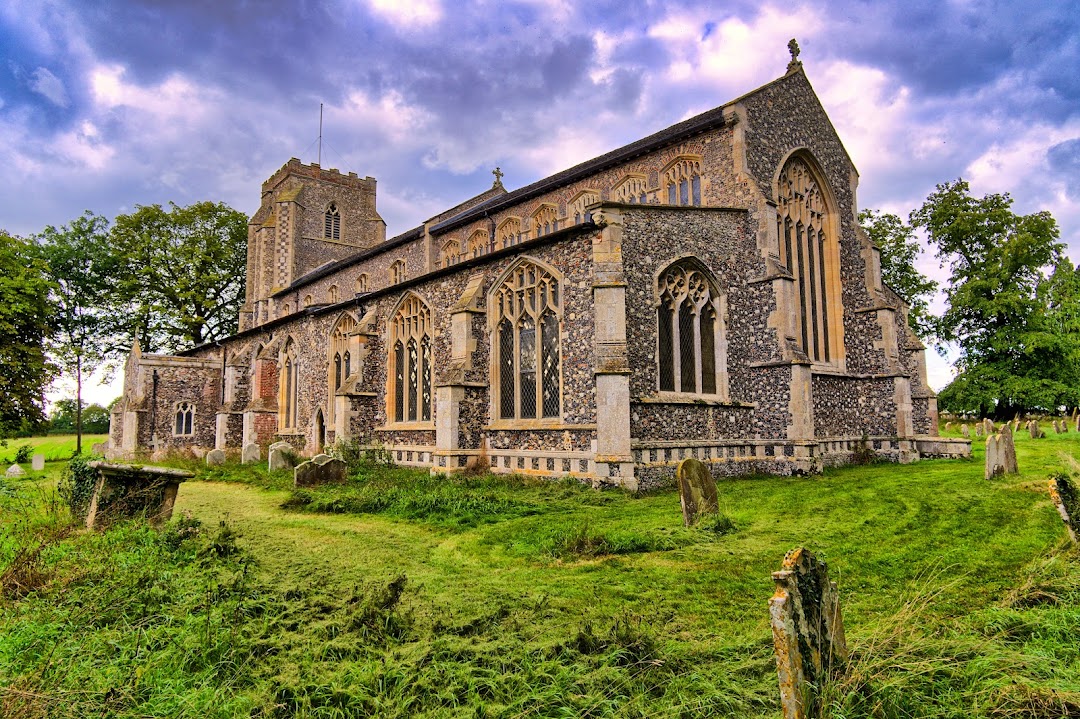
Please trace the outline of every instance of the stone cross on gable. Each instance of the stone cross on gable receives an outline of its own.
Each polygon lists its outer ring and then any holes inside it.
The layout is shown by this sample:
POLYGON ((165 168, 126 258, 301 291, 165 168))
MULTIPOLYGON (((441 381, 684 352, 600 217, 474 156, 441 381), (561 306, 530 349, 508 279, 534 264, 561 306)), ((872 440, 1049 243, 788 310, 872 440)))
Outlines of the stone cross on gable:
POLYGON ((796 69, 802 65, 801 61, 797 60, 800 53, 800 48, 795 38, 792 38, 789 42, 787 47, 791 55, 791 59, 788 65, 787 70, 790 72, 796 69))
POLYGON ((495 182, 493 183, 493 187, 501 187, 504 174, 501 170, 501 168, 497 166, 492 172, 495 177, 495 182))

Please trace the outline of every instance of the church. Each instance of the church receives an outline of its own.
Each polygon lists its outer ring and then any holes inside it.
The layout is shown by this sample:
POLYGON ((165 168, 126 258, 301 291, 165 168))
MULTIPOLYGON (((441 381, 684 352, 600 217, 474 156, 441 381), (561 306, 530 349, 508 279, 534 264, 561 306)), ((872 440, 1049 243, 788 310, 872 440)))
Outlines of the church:
POLYGON ((720 107, 514 191, 504 189, 498 170, 492 188, 388 240, 376 206, 376 180, 291 159, 261 186, 261 206, 249 222, 246 297, 235 336, 175 355, 143 354, 136 345, 125 363, 124 396, 114 409, 108 456, 130 458, 221 449, 233 457, 252 456, 283 440, 308 457, 344 440, 382 448, 399 464, 445 473, 473 470, 561 477, 638 489, 669 483, 681 458, 696 457, 717 474, 809 474, 875 454, 895 462, 965 454, 971 445, 938 438, 935 396, 927 384, 924 346, 909 328, 903 299, 882 283, 878 251, 856 223, 858 173, 816 96, 794 49, 785 75, 720 107))

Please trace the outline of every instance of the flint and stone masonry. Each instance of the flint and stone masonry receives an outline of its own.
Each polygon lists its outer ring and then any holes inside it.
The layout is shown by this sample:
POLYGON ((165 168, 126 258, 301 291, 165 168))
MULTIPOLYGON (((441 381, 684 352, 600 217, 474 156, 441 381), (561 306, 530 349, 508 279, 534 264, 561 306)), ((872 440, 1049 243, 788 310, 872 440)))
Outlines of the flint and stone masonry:
POLYGON ((858 174, 795 57, 782 77, 734 101, 518 190, 506 191, 498 171, 492 188, 388 240, 376 206, 376 181, 290 160, 262 186, 262 205, 250 221, 246 300, 236 336, 173 356, 144 353, 136 345, 127 359, 124 396, 114 411, 108 457, 132 459, 165 451, 205 454, 211 448, 247 462, 280 441, 309 458, 338 440, 381 446, 399 463, 450 473, 481 466, 496 472, 562 476, 632 488, 671 482, 680 460, 697 458, 716 476, 750 473, 801 474, 848 462, 862 445, 896 462, 970 453, 969 442, 938 442, 936 399, 926 382, 924 347, 907 326, 905 303, 881 281, 879 252, 856 224, 858 174))

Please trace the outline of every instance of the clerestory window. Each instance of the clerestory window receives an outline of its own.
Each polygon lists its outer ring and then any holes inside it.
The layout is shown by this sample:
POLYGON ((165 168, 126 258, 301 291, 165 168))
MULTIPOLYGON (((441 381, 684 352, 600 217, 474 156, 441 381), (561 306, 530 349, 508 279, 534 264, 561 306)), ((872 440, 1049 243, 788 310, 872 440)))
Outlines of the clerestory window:
POLYGON ((432 330, 430 309, 418 296, 409 294, 401 304, 390 325, 389 389, 388 394, 392 401, 390 415, 395 422, 431 421, 432 415, 432 330))
POLYGON ((673 264, 659 274, 657 288, 657 327, 658 387, 661 392, 671 392, 726 396, 726 351, 723 339, 725 301, 707 271, 695 260, 685 259, 673 264))
POLYGON ((692 156, 680 156, 670 163, 664 170, 663 174, 668 204, 683 206, 698 206, 702 205, 701 196, 700 158, 692 156))
POLYGON ((492 297, 494 336, 496 406, 499 419, 531 419, 554 418, 561 416, 560 297, 560 281, 554 274, 535 263, 523 259, 494 291, 492 297))

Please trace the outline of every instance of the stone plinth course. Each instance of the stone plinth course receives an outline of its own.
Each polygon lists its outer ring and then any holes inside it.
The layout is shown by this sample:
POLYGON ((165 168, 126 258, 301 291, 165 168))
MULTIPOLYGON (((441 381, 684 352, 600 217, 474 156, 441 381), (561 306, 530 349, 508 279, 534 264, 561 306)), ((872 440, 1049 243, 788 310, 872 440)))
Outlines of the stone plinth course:
POLYGON ((694 458, 685 458, 677 466, 676 473, 684 522, 687 527, 694 525, 702 515, 718 513, 718 501, 715 481, 709 469, 705 464, 694 458))
POLYGON ((829 580, 826 564, 804 548, 796 548, 785 556, 781 570, 773 573, 775 592, 769 603, 782 708, 783 719, 809 719, 820 715, 820 695, 827 683, 842 673, 848 656, 837 586, 829 580))
POLYGON ((111 463, 95 461, 88 463, 98 474, 86 518, 86 528, 93 529, 103 527, 118 519, 144 516, 154 525, 162 524, 170 519, 180 483, 195 476, 192 472, 173 468, 111 463))

